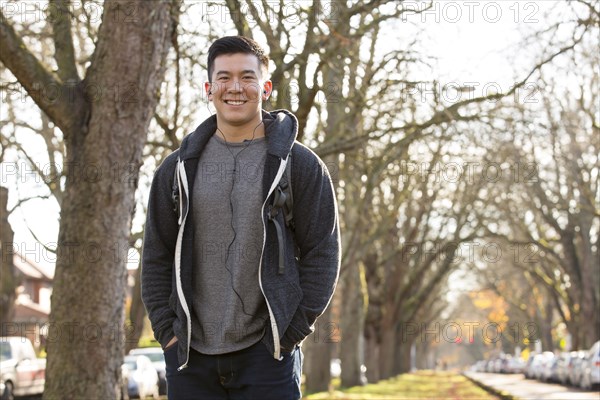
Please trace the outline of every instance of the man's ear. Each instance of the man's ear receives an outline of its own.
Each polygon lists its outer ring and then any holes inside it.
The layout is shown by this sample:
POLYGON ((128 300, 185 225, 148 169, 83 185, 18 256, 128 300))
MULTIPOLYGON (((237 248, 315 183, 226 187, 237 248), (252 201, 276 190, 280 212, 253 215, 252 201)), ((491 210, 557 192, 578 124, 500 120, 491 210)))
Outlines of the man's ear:
POLYGON ((272 92, 273 86, 273 85, 271 80, 268 80, 263 83, 263 87, 262 100, 265 101, 268 99, 272 92))
POLYGON ((212 97, 212 83, 210 82, 205 82, 204 86, 205 92, 206 95, 208 100, 210 101, 212 97))

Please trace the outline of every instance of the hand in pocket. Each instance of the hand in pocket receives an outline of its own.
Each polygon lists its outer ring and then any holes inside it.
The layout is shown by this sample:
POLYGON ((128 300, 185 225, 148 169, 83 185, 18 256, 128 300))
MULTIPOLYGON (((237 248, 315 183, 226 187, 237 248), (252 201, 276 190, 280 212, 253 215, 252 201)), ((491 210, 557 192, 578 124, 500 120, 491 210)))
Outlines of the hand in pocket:
POLYGON ((170 348, 175 345, 178 341, 178 339, 175 335, 168 343, 164 348, 163 350, 166 350, 170 348))

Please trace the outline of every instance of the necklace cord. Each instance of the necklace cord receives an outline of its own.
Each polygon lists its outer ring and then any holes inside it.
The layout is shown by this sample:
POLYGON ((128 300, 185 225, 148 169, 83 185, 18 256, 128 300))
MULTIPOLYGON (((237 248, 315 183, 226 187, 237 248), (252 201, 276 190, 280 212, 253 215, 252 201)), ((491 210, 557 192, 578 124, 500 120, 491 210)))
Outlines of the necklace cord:
MULTIPOLYGON (((227 248, 225 263, 225 268, 228 272, 230 276, 230 281, 232 289, 238 298, 242 306, 242 312, 246 315, 252 317, 257 317, 257 315, 250 314, 246 311, 244 302, 242 297, 236 289, 234 283, 232 270, 228 266, 228 261, 231 247, 235 241, 237 234, 234 224, 234 209, 232 196, 236 179, 236 175, 237 157, 252 144, 255 138, 255 131, 263 122, 262 120, 254 129, 252 133, 252 138, 249 143, 244 146, 244 148, 234 155, 224 134, 219 127, 215 128, 220 132, 227 148, 234 160, 234 164, 232 178, 232 183, 229 195, 229 200, 231 216, 230 225, 233 232, 233 237, 227 248)), ((263 322, 267 322, 265 318, 263 322)))

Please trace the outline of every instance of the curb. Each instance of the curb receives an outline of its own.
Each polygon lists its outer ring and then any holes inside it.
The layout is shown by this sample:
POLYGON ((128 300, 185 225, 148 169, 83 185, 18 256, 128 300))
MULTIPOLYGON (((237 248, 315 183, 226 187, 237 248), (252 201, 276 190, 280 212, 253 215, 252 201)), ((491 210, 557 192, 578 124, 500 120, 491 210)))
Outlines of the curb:
POLYGON ((520 398, 514 396, 507 391, 499 390, 491 386, 485 384, 481 382, 470 377, 464 373, 460 374, 484 390, 498 397, 502 400, 520 400, 520 398))

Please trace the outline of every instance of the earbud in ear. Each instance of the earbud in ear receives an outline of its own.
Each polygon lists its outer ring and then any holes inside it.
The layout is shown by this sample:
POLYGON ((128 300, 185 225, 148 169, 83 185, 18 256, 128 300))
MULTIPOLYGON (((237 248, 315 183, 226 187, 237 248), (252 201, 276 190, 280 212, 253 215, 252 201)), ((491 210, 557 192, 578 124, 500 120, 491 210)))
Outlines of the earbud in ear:
POLYGON ((265 90, 262 92, 265 94, 267 94, 267 91, 265 90))

